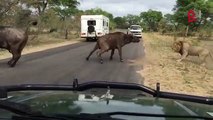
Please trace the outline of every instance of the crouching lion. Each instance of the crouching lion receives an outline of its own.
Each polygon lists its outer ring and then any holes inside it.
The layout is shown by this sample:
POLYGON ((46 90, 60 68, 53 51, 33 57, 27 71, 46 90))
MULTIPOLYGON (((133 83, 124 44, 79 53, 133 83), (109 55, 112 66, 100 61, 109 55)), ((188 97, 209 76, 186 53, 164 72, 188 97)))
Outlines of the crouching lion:
POLYGON ((209 56, 211 56, 211 57, 213 61, 213 58, 211 54, 209 50, 198 46, 192 46, 191 44, 184 41, 175 41, 172 46, 172 49, 176 52, 180 53, 181 57, 181 58, 177 60, 179 62, 186 58, 186 57, 190 55, 191 56, 198 56, 201 61, 201 65, 205 66, 206 58, 209 56))

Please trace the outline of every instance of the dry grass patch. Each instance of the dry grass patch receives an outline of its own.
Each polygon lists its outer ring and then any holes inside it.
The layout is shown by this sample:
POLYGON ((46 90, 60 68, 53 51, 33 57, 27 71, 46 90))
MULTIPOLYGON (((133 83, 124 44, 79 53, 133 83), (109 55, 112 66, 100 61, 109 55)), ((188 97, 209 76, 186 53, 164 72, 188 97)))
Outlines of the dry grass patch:
MULTIPOLYGON (((145 85, 150 87, 154 89, 156 84, 158 81, 161 85, 161 90, 166 91, 188 94, 206 96, 213 96, 213 70, 209 70, 203 67, 198 64, 199 59, 195 57, 191 57, 179 63, 175 61, 179 58, 178 54, 173 52, 171 48, 171 45, 173 41, 173 37, 167 36, 163 36, 159 34, 155 33, 144 33, 144 43, 146 51, 146 57, 144 61, 142 62, 139 61, 135 63, 141 64, 139 63, 144 63, 144 68, 142 71, 138 71, 142 74, 141 75, 146 79, 143 81, 145 85)), ((193 42, 197 44, 196 40, 191 42, 193 43, 193 42)))

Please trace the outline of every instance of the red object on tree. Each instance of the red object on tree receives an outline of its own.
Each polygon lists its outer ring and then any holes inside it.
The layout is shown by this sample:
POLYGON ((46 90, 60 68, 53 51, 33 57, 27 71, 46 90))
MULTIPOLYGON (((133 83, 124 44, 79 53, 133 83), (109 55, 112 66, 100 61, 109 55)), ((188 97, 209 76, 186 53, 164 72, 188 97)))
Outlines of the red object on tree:
POLYGON ((188 11, 188 21, 189 23, 194 22, 196 22, 196 15, 194 11, 194 9, 193 11, 192 9, 188 11))

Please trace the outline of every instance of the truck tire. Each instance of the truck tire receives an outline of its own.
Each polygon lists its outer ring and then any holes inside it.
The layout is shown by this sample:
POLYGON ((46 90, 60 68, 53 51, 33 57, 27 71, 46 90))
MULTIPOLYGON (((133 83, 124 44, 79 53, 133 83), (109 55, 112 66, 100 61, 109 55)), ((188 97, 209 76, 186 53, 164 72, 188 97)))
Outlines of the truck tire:
POLYGON ((88 32, 91 33, 95 31, 95 30, 94 26, 89 26, 88 28, 88 32))

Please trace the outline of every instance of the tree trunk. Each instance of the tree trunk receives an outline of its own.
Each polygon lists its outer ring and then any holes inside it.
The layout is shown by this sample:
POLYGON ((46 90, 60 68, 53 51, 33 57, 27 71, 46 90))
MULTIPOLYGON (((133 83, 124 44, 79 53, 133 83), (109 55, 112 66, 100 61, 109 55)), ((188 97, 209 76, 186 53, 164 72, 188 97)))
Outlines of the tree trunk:
POLYGON ((195 28, 196 33, 197 32, 199 28, 200 27, 203 20, 201 19, 200 19, 198 24, 195 28))
POLYGON ((65 39, 68 39, 68 30, 69 29, 65 28, 65 39))
POLYGON ((175 31, 174 34, 174 39, 172 40, 177 41, 177 31, 175 31))
POLYGON ((186 28, 185 37, 189 36, 188 35, 189 26, 188 24, 186 28))
POLYGON ((179 26, 174 24, 175 29, 176 33, 178 29, 178 27, 179 26))
POLYGON ((38 39, 39 34, 41 34, 42 30, 42 25, 41 27, 42 22, 42 18, 41 17, 43 16, 39 16, 37 28, 37 30, 34 37, 36 38, 34 39, 38 39))

